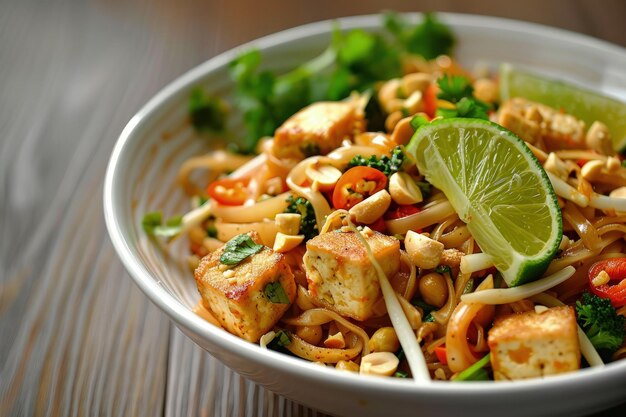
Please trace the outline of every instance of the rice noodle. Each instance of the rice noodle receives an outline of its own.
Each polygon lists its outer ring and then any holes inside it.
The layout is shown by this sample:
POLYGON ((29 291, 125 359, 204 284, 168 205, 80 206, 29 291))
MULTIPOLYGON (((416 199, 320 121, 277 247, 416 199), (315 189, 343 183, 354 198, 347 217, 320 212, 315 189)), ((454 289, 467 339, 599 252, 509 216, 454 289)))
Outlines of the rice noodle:
POLYGON ((288 205, 287 200, 292 193, 286 192, 273 197, 268 198, 251 205, 233 206, 223 205, 211 200, 211 209, 214 216, 221 219, 226 222, 238 223, 249 223, 261 221, 265 219, 273 219, 277 213, 283 213, 288 205))
POLYGON ((575 272, 575 268, 571 266, 567 266, 561 270, 551 275, 530 283, 521 285, 516 287, 501 289, 491 289, 463 295, 460 299, 465 302, 473 302, 487 304, 504 304, 514 302, 537 294, 545 291, 557 285, 572 276, 575 272))
POLYGON ((347 348, 343 349, 321 347, 311 344, 294 334, 290 335, 292 342, 285 346, 290 352, 299 357, 313 362, 336 363, 342 360, 351 360, 358 356, 364 349, 363 341, 353 333, 347 335, 347 348))
POLYGON ((315 308, 304 311, 300 316, 284 319, 283 322, 290 325, 303 326, 312 326, 325 324, 329 322, 334 321, 342 325, 351 332, 357 335, 363 342, 363 355, 367 355, 369 351, 368 347, 369 337, 364 330, 348 321, 337 313, 324 308, 315 308))
POLYGON ((384 221, 390 234, 406 234, 407 231, 412 230, 419 230, 440 222, 447 217, 455 213, 453 208, 449 201, 446 201, 436 204, 416 213, 402 218, 384 221))
POLYGON ((190 177, 191 172, 201 168, 211 170, 213 179, 223 172, 229 172, 241 167, 245 164, 261 166, 264 162, 264 158, 257 156, 254 161, 254 164, 250 163, 252 157, 234 154, 223 151, 215 151, 202 156, 194 157, 187 159, 181 166, 178 173, 178 181, 185 192, 189 195, 203 194, 204 187, 199 187, 195 184, 191 182, 190 177))
MULTIPOLYGON (((469 346, 467 339, 467 334, 469 327, 472 322, 483 309, 488 307, 484 304, 479 302, 473 302, 461 301, 455 308, 448 322, 446 334, 446 353, 448 361, 448 365, 453 372, 459 372, 465 369, 479 360, 469 346)), ((493 280, 491 275, 481 283, 474 294, 479 294, 486 291, 492 291, 493 285, 493 280)))

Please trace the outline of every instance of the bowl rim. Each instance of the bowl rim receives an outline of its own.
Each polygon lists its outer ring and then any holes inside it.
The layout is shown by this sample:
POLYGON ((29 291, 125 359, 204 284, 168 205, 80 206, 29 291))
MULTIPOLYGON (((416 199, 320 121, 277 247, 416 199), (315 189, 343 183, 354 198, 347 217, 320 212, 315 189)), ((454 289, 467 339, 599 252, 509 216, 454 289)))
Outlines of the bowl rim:
MULTIPOLYGON (((542 378, 502 383, 480 382, 469 384, 453 384, 437 381, 423 385, 415 384, 412 379, 366 377, 319 366, 306 361, 266 349, 245 341, 210 324, 187 308, 156 282, 139 260, 132 255, 131 245, 124 233, 118 217, 122 211, 115 186, 120 180, 120 158, 136 137, 136 132, 150 121, 152 113, 164 106, 181 91, 199 82, 210 73, 226 65, 242 51, 254 47, 261 50, 278 46, 284 43, 327 33, 334 23, 338 22, 343 31, 357 28, 374 29, 380 26, 381 14, 369 14, 324 20, 286 29, 240 45, 221 53, 191 69, 168 84, 149 100, 130 120, 123 129, 115 144, 108 163, 104 180, 103 199, 105 223, 114 249, 135 283, 147 297, 179 325, 198 335, 223 349, 227 349, 246 360, 263 363, 273 368, 278 368, 295 376, 325 382, 332 378, 333 384, 353 389, 385 391, 397 395, 409 394, 447 397, 451 394, 474 397, 488 395, 498 392, 517 393, 569 388, 585 383, 622 380, 626 374, 626 361, 618 362, 599 368, 589 368, 566 374, 542 378)), ((497 17, 466 14, 437 12, 438 19, 454 27, 480 28, 523 34, 532 33, 550 40, 576 44, 587 49, 593 49, 613 58, 626 59, 626 48, 582 34, 535 23, 497 17)), ((400 13, 412 20, 419 18, 423 13, 400 13)))

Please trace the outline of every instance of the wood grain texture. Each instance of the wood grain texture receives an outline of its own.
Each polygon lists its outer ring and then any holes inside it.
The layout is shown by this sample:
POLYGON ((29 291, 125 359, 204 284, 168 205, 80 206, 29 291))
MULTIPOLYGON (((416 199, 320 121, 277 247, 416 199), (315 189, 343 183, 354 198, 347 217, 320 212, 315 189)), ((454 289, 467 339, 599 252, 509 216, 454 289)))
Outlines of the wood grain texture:
MULTIPOLYGON (((230 371, 184 336, 134 285, 114 253, 107 237, 102 214, 102 180, 111 149, 126 122, 152 95, 174 78, 215 54, 262 35, 315 20, 380 11, 381 1, 342 2, 323 0, 308 3, 287 1, 146 1, 0 0, 0 263, 0 416, 160 416, 315 416, 320 414, 266 391, 230 371)), ((626 46, 626 3, 619 1, 541 1, 386 1, 383 8, 399 10, 440 10, 518 18, 582 32, 626 46)), ((615 415, 626 415, 626 405, 610 411, 615 415)))

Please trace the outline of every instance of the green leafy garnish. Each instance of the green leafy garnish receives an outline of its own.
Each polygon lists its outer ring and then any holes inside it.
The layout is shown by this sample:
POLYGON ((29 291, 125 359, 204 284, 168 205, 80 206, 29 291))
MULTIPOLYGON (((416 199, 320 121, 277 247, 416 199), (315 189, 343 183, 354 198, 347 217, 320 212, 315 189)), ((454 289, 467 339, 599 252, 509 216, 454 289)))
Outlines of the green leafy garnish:
MULTIPOLYGON (((243 153, 253 153, 261 137, 273 136, 276 129, 289 117, 304 107, 314 102, 328 100, 334 101, 343 99, 355 91, 363 92, 374 88, 377 82, 402 76, 401 58, 407 54, 419 54, 430 60, 442 54, 450 54, 455 39, 448 27, 437 21, 433 14, 426 14, 422 22, 415 25, 408 24, 396 15, 388 14, 386 18, 388 33, 374 33, 359 29, 342 32, 337 25, 333 30, 331 43, 320 55, 288 72, 280 74, 263 69, 261 53, 257 50, 249 50, 238 56, 230 65, 230 73, 235 82, 235 106, 242 112, 245 136, 236 146, 233 141, 230 148, 243 153), (389 39, 389 32, 397 39, 389 39)), ((366 109, 370 130, 384 130, 384 118, 370 119, 370 114, 381 116, 374 93, 366 109)), ((209 120, 224 120, 220 116, 209 120)), ((220 112, 209 111, 210 116, 220 112)), ((221 108, 214 105, 209 109, 221 108)))
POLYGON ((401 147, 397 146, 391 151, 391 157, 384 155, 379 159, 375 155, 371 155, 368 159, 360 155, 354 156, 349 163, 349 167, 364 166, 374 168, 382 172, 387 176, 389 176, 400 170, 406 157, 401 147))
POLYGON ((474 90, 470 80, 465 77, 457 75, 451 75, 445 74, 437 80, 440 92, 437 94, 437 98, 448 101, 455 104, 464 98, 469 98, 473 97, 473 92, 474 90))
POLYGON ((400 378, 408 378, 408 373, 404 371, 396 371, 393 376, 393 377, 400 378))
POLYGON ((453 380, 456 381, 480 381, 489 380, 489 374, 485 368, 490 362, 490 354, 488 354, 458 374, 453 380))
POLYGON ((276 281, 277 282, 272 282, 266 285, 264 289, 264 294, 272 303, 277 304, 289 304, 290 301, 285 291, 280 282, 276 281))
POLYGON ((188 109, 192 126, 199 132, 222 132, 225 128, 227 112, 227 107, 224 101, 220 98, 216 96, 212 96, 206 93, 200 88, 195 88, 191 93, 189 98, 188 109))
POLYGON ((301 215, 299 233, 305 236, 305 240, 308 240, 318 235, 317 223, 314 210, 312 204, 304 198, 291 195, 287 198, 288 205, 284 213, 293 213, 301 215))
POLYGON ((474 90, 470 80, 462 76, 445 74, 436 81, 440 91, 437 96, 440 99, 450 102, 454 108, 439 107, 436 112, 436 116, 447 118, 475 118, 488 120, 488 113, 490 105, 474 97, 473 92, 474 90))
POLYGON ((384 22, 386 29, 394 35, 396 39, 404 48, 407 52, 420 55, 424 58, 428 60, 436 58, 441 55, 451 55, 455 42, 454 35, 446 25, 438 21, 433 13, 424 13, 424 19, 421 23, 411 27, 407 22, 395 13, 386 13, 384 22))
POLYGON ((280 330, 276 332, 274 337, 271 342, 268 343, 267 348, 273 350, 281 351, 282 352, 287 351, 283 348, 290 344, 292 340, 288 332, 284 330, 280 330))
POLYGON ((182 229, 182 216, 178 215, 170 218, 163 225, 162 215, 161 211, 147 213, 142 220, 142 227, 147 234, 151 236, 172 237, 180 233, 182 229))
POLYGON ((220 257, 220 263, 227 265, 237 265, 246 258, 261 251, 264 245, 255 243, 248 234, 241 234, 234 237, 225 244, 223 253, 220 257))

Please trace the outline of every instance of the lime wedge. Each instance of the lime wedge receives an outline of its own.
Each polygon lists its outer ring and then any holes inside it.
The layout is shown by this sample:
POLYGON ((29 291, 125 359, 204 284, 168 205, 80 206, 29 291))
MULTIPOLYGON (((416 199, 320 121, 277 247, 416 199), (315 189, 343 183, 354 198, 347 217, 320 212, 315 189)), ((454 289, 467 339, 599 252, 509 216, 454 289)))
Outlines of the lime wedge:
POLYGON ((607 125, 612 135, 614 149, 621 153, 626 151, 626 104, 617 100, 571 84, 546 78, 519 70, 508 64, 503 64, 500 68, 500 93, 502 101, 512 97, 521 97, 544 104, 571 114, 584 121, 588 127, 596 120, 600 121, 607 125))
POLYGON ((540 278, 558 249, 562 235, 562 217, 553 188, 543 168, 522 140, 513 133, 494 123, 482 120, 481 119, 441 119, 422 126, 417 130, 407 148, 407 152, 415 158, 419 170, 431 184, 443 191, 459 216, 465 223, 483 252, 489 255, 509 286, 515 286, 540 278))

